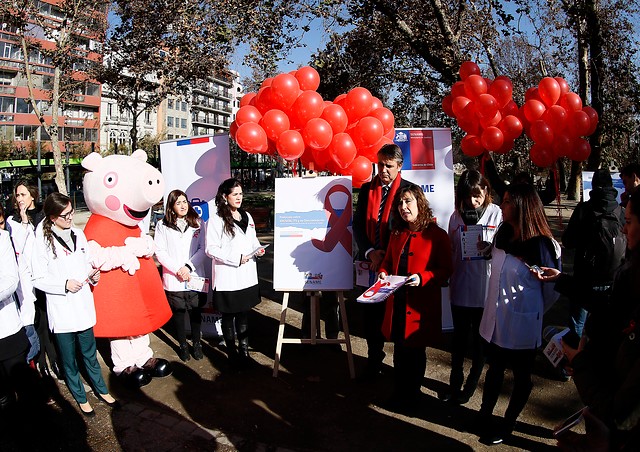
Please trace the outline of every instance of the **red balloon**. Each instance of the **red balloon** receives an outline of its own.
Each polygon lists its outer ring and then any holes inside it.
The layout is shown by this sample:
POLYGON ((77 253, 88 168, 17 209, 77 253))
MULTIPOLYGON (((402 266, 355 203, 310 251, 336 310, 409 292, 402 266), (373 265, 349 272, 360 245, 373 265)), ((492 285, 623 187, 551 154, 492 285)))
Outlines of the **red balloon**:
POLYGON ((229 134, 232 139, 235 140, 236 140, 236 133, 239 126, 238 125, 235 121, 233 121, 230 126, 229 130, 229 134))
POLYGON ((471 75, 480 75, 481 73, 479 66, 474 62, 470 61, 466 61, 461 64, 459 71, 460 78, 464 81, 471 75))
POLYGON ((294 160, 300 157, 305 152, 305 144, 301 134, 297 131, 293 130, 287 130, 282 133, 278 139, 276 145, 278 153, 287 161, 294 160))
POLYGON ((561 97, 559 102, 562 107, 568 112, 577 111, 582 109, 582 100, 578 94, 572 92, 568 92, 561 97))
POLYGON ((552 147, 552 151, 555 157, 559 158, 567 156, 570 154, 573 147, 573 141, 571 137, 566 133, 556 134, 552 147))
POLYGON ((538 88, 540 97, 545 105, 549 107, 556 104, 559 99, 561 95, 561 88, 559 83, 553 78, 549 77, 544 77, 539 83, 538 88))
POLYGON ((464 82, 457 82, 452 86, 451 93, 452 98, 455 98, 460 96, 467 97, 465 90, 465 86, 464 82))
POLYGON ((478 75, 470 75, 464 82, 465 91, 468 98, 475 100, 479 95, 487 93, 488 87, 486 82, 482 76, 478 75))
POLYGON ((264 153, 268 148, 267 136, 263 129, 257 124, 250 121, 239 126, 236 132, 236 142, 241 149, 249 153, 264 153))
POLYGON ((382 138, 384 131, 382 123, 376 118, 370 116, 366 116, 359 120, 355 127, 355 135, 359 138, 353 142, 361 141, 365 147, 375 144, 382 138))
POLYGON ((292 107, 292 112, 295 117, 298 124, 302 127, 311 119, 320 117, 325 106, 321 95, 314 91, 307 90, 302 92, 295 101, 292 107))
POLYGON ((493 152, 500 154, 505 154, 511 150, 513 148, 514 144, 514 140, 509 140, 505 139, 503 144, 500 149, 499 149, 493 152))
POLYGON ((556 104, 548 108, 542 116, 541 119, 551 126, 551 127, 556 134, 564 131, 567 125, 568 115, 565 109, 561 106, 556 104))
POLYGON ((326 105, 321 115, 321 118, 328 122, 332 129, 334 134, 340 133, 344 132, 348 124, 348 119, 343 107, 335 103, 330 105, 326 105))
POLYGON ((347 94, 343 94, 345 93, 338 95, 333 101, 334 104, 337 104, 343 107, 344 109, 344 103, 346 100, 346 98, 347 94))
POLYGON ((568 83, 564 78, 558 77, 553 78, 557 81, 560 87, 561 91, 561 96, 571 91, 568 83))
POLYGON ((524 114, 527 120, 531 123, 540 118, 544 113, 546 109, 545 105, 540 101, 532 99, 525 102, 524 107, 524 114))
POLYGON ((459 117, 464 109, 471 101, 469 98, 461 96, 454 98, 452 104, 452 109, 456 117, 459 117))
POLYGON ((599 119, 597 111, 593 108, 589 106, 585 106, 582 110, 584 112, 589 116, 590 120, 590 127, 586 134, 587 136, 592 135, 595 131, 597 127, 598 121, 599 119))
POLYGON ((538 166, 543 168, 550 167, 554 163, 555 159, 553 152, 537 144, 535 144, 531 147, 530 154, 530 158, 533 163, 538 166))
POLYGON ((273 81, 273 77, 268 77, 270 78, 265 79, 262 83, 260 87, 260 88, 269 87, 270 87, 273 81))
POLYGON ((393 141, 395 137, 395 129, 393 128, 388 131, 388 132, 383 135, 383 137, 385 137, 389 139, 393 142, 393 141))
POLYGON ((243 95, 240 101, 240 107, 242 107, 246 105, 254 105, 250 102, 256 97, 257 93, 253 92, 250 92, 243 95))
POLYGON ((568 156, 571 160, 576 161, 583 161, 587 160, 591 152, 591 148, 590 143, 586 140, 581 138, 577 138, 573 143, 573 148, 568 156))
POLYGON ((272 95, 271 90, 273 89, 269 86, 260 89, 257 94, 255 100, 255 107, 259 110, 261 114, 264 114, 273 107, 272 104, 272 95))
POLYGON ((475 102, 471 101, 465 106, 460 113, 459 118, 465 121, 479 123, 479 115, 477 114, 477 110, 475 102))
POLYGON ((346 97, 344 107, 351 124, 355 122, 367 114, 371 109, 372 100, 373 100, 371 93, 365 88, 361 87, 356 87, 349 91, 346 97))
POLYGON ((552 128, 545 121, 541 120, 537 120, 532 122, 530 130, 530 135, 533 141, 541 146, 546 149, 550 148, 553 143, 554 139, 554 133, 552 128))
POLYGON ((482 118, 479 121, 481 127, 485 129, 491 126, 496 126, 501 122, 502 118, 501 112, 497 111, 493 118, 486 119, 482 118))
POLYGON ((518 112, 518 107, 515 101, 511 100, 500 110, 503 117, 505 117, 511 115, 517 116, 518 112))
POLYGON ((494 117, 498 111, 499 108, 498 103, 492 95, 488 94, 481 94, 476 99, 475 103, 479 117, 482 118, 489 119, 494 117))
POLYGON ((383 136, 377 143, 371 146, 365 147, 358 149, 358 154, 367 158, 373 163, 377 163, 378 159, 377 158, 377 153, 384 145, 389 144, 393 144, 393 140, 383 136))
POLYGON ((325 150, 312 150, 313 159, 315 163, 315 167, 316 171, 323 171, 327 169, 328 162, 331 160, 331 155, 328 148, 325 150))
POLYGON ((339 133, 333 136, 331 144, 328 149, 332 159, 339 167, 343 169, 349 166, 355 158, 357 154, 357 149, 350 136, 346 133, 339 133))
POLYGON ((305 149, 304 153, 300 156, 300 161, 303 166, 308 169, 312 169, 311 168, 313 164, 313 169, 316 170, 316 167, 314 159, 312 150, 309 148, 305 148, 305 149))
POLYGON ((394 128, 394 117, 392 112, 388 108, 381 107, 370 112, 369 116, 373 117, 377 119, 382 123, 384 130, 384 134, 388 133, 388 132, 394 128))
POLYGON ((262 127, 270 140, 277 141, 280 134, 290 128, 290 121, 287 115, 282 110, 272 109, 265 113, 259 123, 262 127))
POLYGON ((276 76, 271 83, 272 101, 275 106, 283 110, 283 111, 288 109, 292 106, 299 94, 299 84, 296 78, 289 74, 282 73, 276 76))
POLYGON ((542 102, 541 97, 540 99, 539 91, 537 87, 530 87, 525 93, 525 103, 529 100, 537 100, 542 102))
POLYGON ((500 108, 503 108, 512 100, 513 86, 511 82, 506 76, 502 78, 496 78, 489 88, 488 90, 488 94, 492 95, 496 100, 500 108))
POLYGON ((455 117, 452 107, 453 98, 452 95, 448 95, 443 98, 442 102, 442 106, 443 110, 447 116, 451 117, 455 117))
POLYGON ((302 136, 307 147, 318 150, 326 149, 331 143, 333 136, 333 132, 329 123, 323 119, 319 118, 312 118, 307 123, 302 131, 302 136))
POLYGON ((359 180, 360 184, 370 178, 372 174, 372 165, 370 160, 363 156, 357 156, 353 161, 347 168, 352 177, 352 180, 354 184, 359 180))
POLYGON ((320 77, 317 71, 313 68, 309 66, 304 66, 297 70, 295 77, 299 84, 300 89, 304 91, 307 90, 311 90, 315 91, 318 89, 320 82, 320 77))
POLYGON ((483 154, 485 150, 481 143, 480 137, 476 135, 466 135, 461 141, 461 148, 464 154, 470 157, 476 157, 483 154))
POLYGON ((262 117, 262 115, 259 110, 255 107, 250 105, 245 105, 237 111, 235 120, 238 124, 238 126, 248 122, 258 123, 262 117))
POLYGON ((480 135, 482 130, 479 121, 475 120, 466 120, 463 118, 458 118, 457 121, 459 127, 470 135, 480 135))
POLYGON ((581 110, 573 111, 569 116, 569 134, 575 137, 581 136, 585 136, 591 127, 591 120, 588 114, 581 110))
POLYGON ((490 151, 495 151, 499 150, 502 146, 504 142, 504 136, 501 130, 496 127, 492 126, 487 128, 482 132, 481 139, 481 143, 484 148, 490 151))
POLYGON ((373 96, 372 99, 371 106, 371 110, 369 111, 374 111, 374 110, 379 108, 383 108, 384 106, 381 101, 377 97, 373 96))
POLYGON ((523 126, 521 121, 517 117, 513 115, 508 115, 502 120, 498 126, 504 135, 505 141, 514 140, 520 136, 523 130, 523 126))

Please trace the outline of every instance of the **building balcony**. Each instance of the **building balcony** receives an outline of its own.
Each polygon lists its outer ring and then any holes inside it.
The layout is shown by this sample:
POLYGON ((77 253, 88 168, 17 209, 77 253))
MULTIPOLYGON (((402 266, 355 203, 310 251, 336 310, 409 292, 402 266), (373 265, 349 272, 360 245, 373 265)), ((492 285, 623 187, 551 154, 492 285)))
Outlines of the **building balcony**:
POLYGON ((10 86, 0 85, 0 94, 4 94, 15 95, 16 93, 16 87, 14 86, 10 86))

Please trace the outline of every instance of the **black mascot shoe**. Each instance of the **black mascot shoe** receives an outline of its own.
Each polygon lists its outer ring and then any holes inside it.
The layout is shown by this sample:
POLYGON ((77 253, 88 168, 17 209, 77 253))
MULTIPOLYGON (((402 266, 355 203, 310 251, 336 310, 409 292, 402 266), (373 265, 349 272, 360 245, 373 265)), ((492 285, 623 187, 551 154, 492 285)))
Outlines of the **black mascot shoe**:
POLYGON ((160 358, 151 358, 143 365, 143 369, 150 373, 154 377, 162 378, 171 375, 173 370, 170 364, 167 360, 160 358))
POLYGON ((150 383, 152 379, 152 375, 144 369, 139 368, 136 366, 129 366, 118 376, 122 379, 130 386, 135 388, 139 388, 145 386, 150 383))

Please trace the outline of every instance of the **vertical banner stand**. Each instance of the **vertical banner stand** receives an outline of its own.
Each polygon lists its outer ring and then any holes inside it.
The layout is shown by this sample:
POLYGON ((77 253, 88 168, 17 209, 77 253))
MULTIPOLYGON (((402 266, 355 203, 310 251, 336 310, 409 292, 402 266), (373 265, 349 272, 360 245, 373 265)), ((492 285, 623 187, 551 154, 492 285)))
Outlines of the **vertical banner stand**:
POLYGON ((290 338, 284 336, 289 299, 289 292, 285 292, 283 298, 276 348, 273 372, 273 377, 278 377, 279 366, 283 344, 309 344, 313 345, 322 344, 345 344, 346 346, 348 364, 351 379, 355 379, 355 374, 351 344, 343 291, 337 291, 337 297, 339 305, 342 328, 344 335, 344 339, 329 339, 317 338, 317 333, 320 326, 319 303, 319 292, 315 291, 305 292, 310 298, 310 339, 290 338))

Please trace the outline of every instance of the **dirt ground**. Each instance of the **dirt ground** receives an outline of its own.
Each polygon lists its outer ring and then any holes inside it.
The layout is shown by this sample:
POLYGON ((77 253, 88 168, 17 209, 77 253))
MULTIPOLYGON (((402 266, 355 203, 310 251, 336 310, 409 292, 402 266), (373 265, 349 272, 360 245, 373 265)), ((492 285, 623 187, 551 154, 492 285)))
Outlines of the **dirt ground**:
MULTIPOLYGON (((111 392, 125 403, 125 410, 113 411, 96 403, 97 417, 88 420, 81 417, 64 384, 57 383, 56 404, 36 413, 24 413, 2 423, 1 450, 88 450, 101 451, 136 450, 244 450, 351 451, 484 450, 490 448, 479 443, 475 429, 482 393, 482 383, 469 403, 461 407, 448 405, 437 400, 437 393, 446 387, 449 375, 449 334, 445 334, 441 345, 428 350, 427 371, 423 382, 421 406, 417 415, 412 418, 380 408, 392 389, 392 343, 386 346, 385 372, 378 380, 366 383, 350 379, 345 348, 340 353, 325 346, 283 345, 279 378, 271 377, 283 294, 272 291, 272 247, 268 247, 267 255, 259 264, 263 302, 255 308, 250 318, 252 355, 259 365, 252 369, 237 373, 229 369, 223 347, 216 338, 205 338, 205 360, 182 363, 175 354, 176 343, 169 327, 152 334, 152 346, 157 356, 171 360, 175 366, 173 376, 155 381, 140 390, 130 390, 103 367, 111 392), (142 417, 152 417, 159 413, 199 427, 181 436, 179 428, 130 427, 142 417), (202 431, 219 433, 228 439, 219 441, 203 440, 202 431)), ((572 382, 561 382, 540 352, 536 364, 533 393, 517 425, 514 436, 494 450, 543 450, 555 448, 551 433, 555 425, 582 406, 572 382)), ((347 293, 347 308, 356 372, 364 368, 366 351, 359 306, 355 302, 358 291, 347 293)), ((293 293, 286 331, 287 337, 300 335, 302 296, 293 293)), ((563 202, 561 207, 546 210, 557 233, 568 220, 574 203, 563 202)), ((560 299, 545 318, 545 324, 562 323, 566 315, 567 299, 560 299)), ((507 400, 503 393, 495 414, 503 415, 507 400)), ((268 232, 261 235, 261 241, 272 244, 273 236, 268 232)), ((571 270, 570 255, 565 257, 565 269, 571 270)), ((511 374, 507 373, 505 389, 510 390, 511 374)))

